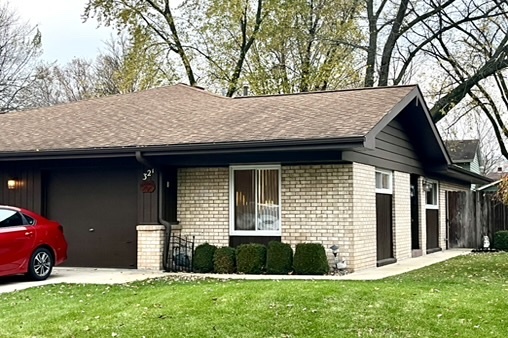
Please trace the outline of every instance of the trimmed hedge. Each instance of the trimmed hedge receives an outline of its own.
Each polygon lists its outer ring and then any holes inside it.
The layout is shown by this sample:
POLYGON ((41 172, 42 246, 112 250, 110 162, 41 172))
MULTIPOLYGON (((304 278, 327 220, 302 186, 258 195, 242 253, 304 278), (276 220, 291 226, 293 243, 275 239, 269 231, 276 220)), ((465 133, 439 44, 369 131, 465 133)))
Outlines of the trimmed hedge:
POLYGON ((328 273, 330 269, 327 259, 324 247, 318 243, 300 243, 296 245, 295 254, 293 260, 293 264, 294 270, 296 274, 305 275, 323 275, 328 273))
POLYGON ((290 245, 285 243, 282 243, 278 241, 272 241, 268 243, 267 251, 266 266, 266 272, 270 274, 287 274, 291 272, 293 268, 293 251, 290 245))
POLYGON ((235 272, 235 249, 230 247, 221 247, 216 250, 213 258, 214 266, 214 271, 217 273, 226 274, 230 274, 235 272))
POLYGON ((193 268, 194 272, 203 273, 208 273, 213 271, 214 267, 213 257, 216 250, 216 246, 206 243, 202 244, 197 246, 194 253, 193 260, 193 268))
POLYGON ((494 235, 494 248, 499 250, 508 251, 508 230, 503 230, 496 232, 494 235))
POLYGON ((258 274, 262 273, 266 263, 266 247, 261 244, 249 243, 251 244, 243 244, 238 246, 236 250, 237 270, 239 273, 252 274, 258 274))

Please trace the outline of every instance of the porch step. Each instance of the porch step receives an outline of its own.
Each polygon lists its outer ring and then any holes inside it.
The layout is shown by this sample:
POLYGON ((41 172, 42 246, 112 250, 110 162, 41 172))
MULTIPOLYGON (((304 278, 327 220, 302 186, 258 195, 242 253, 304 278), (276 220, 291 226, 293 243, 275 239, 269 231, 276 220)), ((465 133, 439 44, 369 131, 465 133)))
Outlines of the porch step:
POLYGON ((414 257, 418 257, 422 256, 423 253, 421 249, 413 249, 412 251, 412 255, 413 259, 414 257))

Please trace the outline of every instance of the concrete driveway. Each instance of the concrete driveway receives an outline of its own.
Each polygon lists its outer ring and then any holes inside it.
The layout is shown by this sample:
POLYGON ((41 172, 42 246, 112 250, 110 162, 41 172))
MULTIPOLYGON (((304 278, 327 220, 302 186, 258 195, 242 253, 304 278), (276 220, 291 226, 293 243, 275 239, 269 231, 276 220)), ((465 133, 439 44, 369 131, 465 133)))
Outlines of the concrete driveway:
POLYGON ((0 277, 0 293, 10 292, 48 284, 68 283, 105 284, 116 284, 129 282, 168 275, 165 272, 153 271, 129 269, 107 269, 85 268, 73 268, 55 267, 51 275, 47 280, 35 282, 27 280, 24 276, 0 277))

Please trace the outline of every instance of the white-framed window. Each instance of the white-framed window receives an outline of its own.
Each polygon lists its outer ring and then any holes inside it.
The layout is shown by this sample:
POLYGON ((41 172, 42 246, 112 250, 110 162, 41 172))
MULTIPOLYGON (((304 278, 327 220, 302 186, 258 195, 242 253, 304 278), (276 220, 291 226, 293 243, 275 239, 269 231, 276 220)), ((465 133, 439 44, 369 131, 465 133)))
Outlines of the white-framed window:
POLYGON ((439 189, 438 182, 434 181, 426 180, 423 183, 423 188, 425 192, 426 196, 426 208, 429 209, 438 209, 439 207, 439 189))
POLYGON ((375 177, 376 193, 387 194, 392 194, 393 192, 393 173, 390 171, 376 168, 375 175, 375 177))
POLYGON ((257 236, 277 236, 281 234, 281 173, 280 166, 276 165, 261 165, 257 166, 230 166, 230 235, 257 236))

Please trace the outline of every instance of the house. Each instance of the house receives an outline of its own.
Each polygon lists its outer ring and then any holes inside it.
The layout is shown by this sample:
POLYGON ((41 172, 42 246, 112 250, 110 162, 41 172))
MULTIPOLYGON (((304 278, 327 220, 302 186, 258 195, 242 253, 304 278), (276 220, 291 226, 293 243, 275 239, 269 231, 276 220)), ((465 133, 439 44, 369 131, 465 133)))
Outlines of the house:
POLYGON ((382 265, 447 248, 445 191, 468 190, 471 183, 488 184, 488 179, 452 164, 417 86, 401 86, 282 95, 228 98, 215 95, 200 89, 180 84, 141 92, 82 101, 0 116, 0 203, 26 207, 62 223, 69 243, 69 266, 81 266, 162 269, 165 228, 176 234, 195 236, 196 245, 205 242, 220 246, 277 240, 295 245, 300 242, 320 242, 327 248, 336 244, 351 269, 358 270, 382 265))
POLYGON ((493 180, 499 180, 508 174, 504 164, 499 164, 496 169, 495 171, 490 172, 486 174, 487 177, 493 180))
POLYGON ((480 174, 481 162, 480 148, 478 139, 471 139, 469 140, 445 140, 445 145, 453 163, 467 170, 480 174))

